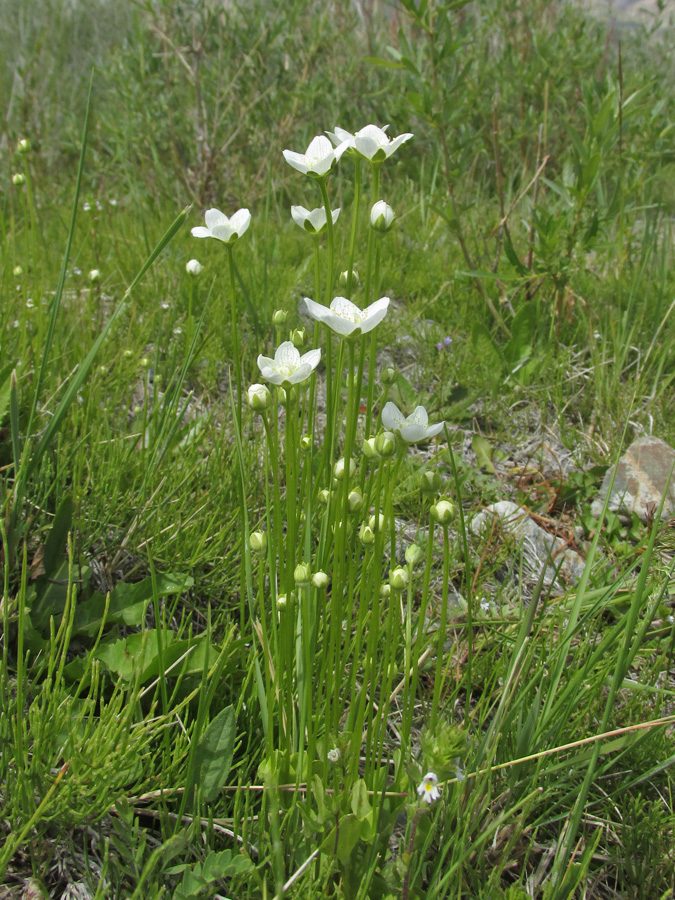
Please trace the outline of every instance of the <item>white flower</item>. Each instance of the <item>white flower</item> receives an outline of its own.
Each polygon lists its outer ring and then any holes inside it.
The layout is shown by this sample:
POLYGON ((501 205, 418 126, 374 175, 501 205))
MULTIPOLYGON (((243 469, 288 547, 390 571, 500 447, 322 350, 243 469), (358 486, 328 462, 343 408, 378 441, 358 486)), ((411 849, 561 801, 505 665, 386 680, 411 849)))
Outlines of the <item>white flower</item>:
POLYGON ((396 217, 392 208, 383 200, 379 200, 372 206, 370 217, 371 226, 378 232, 385 233, 390 230, 396 217))
MULTIPOLYGON (((312 235, 317 235, 323 232, 327 223, 327 218, 324 206, 316 208, 310 211, 301 206, 291 206, 291 215, 296 224, 312 235)), ((332 221, 335 226, 341 210, 339 208, 331 211, 332 221)))
POLYGON ((339 762, 340 756, 340 752, 339 748, 333 748, 327 752, 327 757, 330 762, 335 763, 339 762))
POLYGON ((283 151, 284 158, 296 170, 311 177, 321 177, 329 173, 348 146, 348 142, 339 143, 334 149, 330 141, 323 135, 314 137, 309 145, 305 154, 301 154, 288 150, 283 151))
POLYGON ((384 427, 399 434, 406 443, 417 443, 433 437, 442 431, 444 422, 428 426, 428 415, 424 407, 418 406, 411 415, 405 418, 395 404, 389 400, 382 411, 382 422, 384 427))
POLYGON ((438 779, 434 772, 429 772, 424 777, 417 789, 418 795, 422 798, 423 802, 430 804, 440 798, 440 790, 438 787, 438 779))
POLYGON ((251 215, 247 208, 240 209, 229 218, 217 209, 213 208, 206 211, 205 216, 206 227, 200 226, 192 228, 191 232, 194 237, 201 238, 211 237, 228 244, 232 243, 244 234, 250 225, 251 215))
POLYGON ((203 268, 202 264, 196 259, 190 259, 186 264, 185 268, 187 273, 193 277, 197 277, 202 272, 203 268))
POLYGON ((386 314, 390 301, 388 297, 381 298, 363 310, 344 297, 335 297, 328 308, 308 298, 304 298, 305 305, 310 316, 326 325, 339 335, 348 336, 355 334, 364 334, 375 328, 382 320, 386 314))
POLYGON ((285 341, 276 350, 274 359, 259 355, 257 362, 263 378, 276 385, 290 385, 299 383, 307 379, 319 363, 321 356, 321 349, 313 349, 302 356, 291 341, 285 341))
POLYGON ((334 133, 328 132, 333 142, 340 142, 340 146, 345 144, 371 163, 380 163, 391 156, 401 144, 413 137, 413 133, 406 133, 391 139, 386 133, 387 125, 383 129, 370 123, 353 135, 337 126, 334 133))

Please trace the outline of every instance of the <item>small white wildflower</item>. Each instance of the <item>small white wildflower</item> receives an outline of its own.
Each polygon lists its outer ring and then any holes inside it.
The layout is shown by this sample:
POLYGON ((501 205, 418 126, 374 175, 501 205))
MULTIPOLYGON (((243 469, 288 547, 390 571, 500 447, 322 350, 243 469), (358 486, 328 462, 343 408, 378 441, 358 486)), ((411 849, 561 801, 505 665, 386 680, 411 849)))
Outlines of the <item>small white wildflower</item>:
POLYGON ((83 204, 83 209, 86 213, 87 212, 91 210, 91 206, 89 202, 87 201, 86 200, 83 204))
POLYGON ((430 439, 440 433, 444 426, 444 422, 429 426, 428 421, 428 415, 424 407, 418 406, 411 415, 405 418, 398 408, 393 402, 388 401, 382 412, 382 422, 385 428, 397 433, 407 443, 416 443, 430 439))
MULTIPOLYGON (((313 235, 319 235, 324 231, 327 225, 327 218, 325 208, 323 207, 316 208, 311 211, 301 206, 291 206, 291 215, 295 223, 304 230, 313 235)), ((333 226, 337 221, 341 210, 339 208, 331 211, 333 226)))
POLYGON ((335 297, 328 308, 308 298, 304 298, 304 302, 310 317, 325 324, 333 331, 342 337, 357 336, 368 333, 373 329, 384 319, 391 300, 387 297, 381 298, 363 310, 344 297, 335 297))
POLYGON ((337 747, 328 751, 327 756, 328 760, 332 763, 337 763, 340 758, 340 751, 337 747))
POLYGON ((313 371, 318 366, 321 356, 321 349, 313 349, 301 356, 299 352, 292 342, 286 341, 277 348, 274 359, 259 354, 257 362, 263 378, 272 383, 278 385, 297 384, 309 378, 313 371))
POLYGON ((205 226, 198 226, 191 229, 192 236, 199 238, 214 238, 227 244, 231 244, 245 233, 251 223, 251 215, 248 209, 242 208, 229 217, 216 208, 211 208, 205 212, 205 226))
POLYGON ((440 790, 438 786, 438 779, 434 772, 429 772, 424 777, 417 789, 417 793, 421 797, 423 802, 430 804, 440 798, 440 790))

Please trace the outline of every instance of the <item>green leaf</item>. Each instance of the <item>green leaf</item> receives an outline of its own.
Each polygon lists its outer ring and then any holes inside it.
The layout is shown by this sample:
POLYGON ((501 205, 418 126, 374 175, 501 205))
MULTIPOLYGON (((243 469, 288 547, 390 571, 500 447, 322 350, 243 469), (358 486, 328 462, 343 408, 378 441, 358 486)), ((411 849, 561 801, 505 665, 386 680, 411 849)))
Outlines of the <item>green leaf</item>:
POLYGON ((403 63, 379 57, 363 57, 362 62, 372 65, 385 68, 396 69, 403 69, 407 68, 403 63))
POLYGON ((481 435, 475 434, 472 440, 472 448, 476 454, 478 463, 480 467, 486 469, 495 475, 496 471, 492 459, 493 450, 486 438, 481 435))
POLYGON ((59 566, 63 561, 64 551, 67 543, 68 533, 72 524, 73 506, 72 496, 68 494, 63 498, 54 518, 48 537, 45 543, 43 555, 43 565, 45 578, 51 578, 59 566))
POLYGON ((366 785, 364 779, 358 779, 353 785, 351 793, 351 808, 353 813, 359 820, 363 820, 371 813, 372 809, 368 796, 366 785))
POLYGON ((234 707, 230 705, 224 709, 213 719, 205 730, 199 742, 195 756, 196 774, 195 778, 197 784, 201 784, 203 797, 206 802, 213 802, 226 782, 230 770, 234 748, 236 733, 236 725, 234 707))
POLYGON ((11 374, 15 364, 9 364, 0 371, 0 425, 9 410, 11 386, 11 374))
POLYGON ((333 828, 321 846, 321 850, 331 856, 335 851, 340 862, 345 865, 349 863, 351 855, 361 835, 361 825, 355 814, 348 814, 340 819, 337 828, 333 828))

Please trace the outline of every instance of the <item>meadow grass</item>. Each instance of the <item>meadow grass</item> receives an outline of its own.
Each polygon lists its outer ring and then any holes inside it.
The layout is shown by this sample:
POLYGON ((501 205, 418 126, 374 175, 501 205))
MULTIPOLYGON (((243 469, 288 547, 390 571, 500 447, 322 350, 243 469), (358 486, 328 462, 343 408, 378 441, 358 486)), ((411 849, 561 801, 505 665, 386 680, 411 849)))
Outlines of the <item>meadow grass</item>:
POLYGON ((665 16, 641 29, 610 29, 572 5, 545 0, 469 3, 445 0, 397 3, 99 4, 8 0, 0 40, 3 91, 10 100, 1 141, 4 186, 0 211, 0 469, 3 491, 0 716, 0 896, 236 898, 665 898, 674 896, 672 523, 589 513, 604 473, 634 436, 653 433, 673 443, 673 99, 672 32, 665 16), (584 573, 575 581, 545 576, 561 559, 535 560, 500 526, 474 534, 471 520, 487 503, 516 500, 581 552, 584 573), (370 122, 413 135, 388 156, 357 138, 321 178, 286 163, 282 150, 303 153, 314 136, 342 127, 352 136, 370 122), (230 243, 191 236, 212 208, 252 213, 230 243), (332 318, 326 309, 337 295, 374 309, 349 332, 349 306, 332 318), (291 205, 317 209, 318 235, 291 221, 291 205), (429 417, 403 421, 420 405, 429 417))

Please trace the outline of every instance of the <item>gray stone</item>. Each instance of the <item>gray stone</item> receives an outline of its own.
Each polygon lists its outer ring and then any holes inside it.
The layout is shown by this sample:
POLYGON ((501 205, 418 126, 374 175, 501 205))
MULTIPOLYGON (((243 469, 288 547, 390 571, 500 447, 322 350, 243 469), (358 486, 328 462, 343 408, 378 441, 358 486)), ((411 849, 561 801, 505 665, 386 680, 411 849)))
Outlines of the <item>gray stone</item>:
MULTIPOLYGON (((635 440, 618 462, 613 486, 609 499, 608 510, 628 518, 634 513, 643 521, 647 521, 656 513, 665 494, 662 517, 671 517, 675 511, 675 480, 672 476, 675 462, 675 450, 659 437, 647 436, 635 440)), ((609 491, 613 468, 606 473, 599 495, 591 505, 591 513, 594 518, 600 517, 605 499, 609 491)))
POLYGON ((536 582, 550 553, 553 562, 548 561, 544 579, 547 586, 556 581, 558 587, 575 583, 580 579, 584 569, 584 561, 578 553, 567 546, 563 539, 551 534, 535 522, 525 509, 510 501, 502 501, 493 504, 475 516, 471 523, 471 532, 478 534, 491 527, 494 516, 498 518, 503 530, 512 534, 520 541, 524 567, 536 582), (556 569, 560 564, 561 554, 564 558, 556 580, 556 569))

